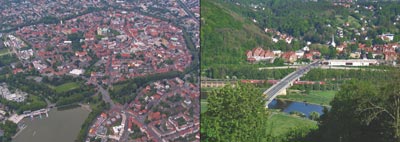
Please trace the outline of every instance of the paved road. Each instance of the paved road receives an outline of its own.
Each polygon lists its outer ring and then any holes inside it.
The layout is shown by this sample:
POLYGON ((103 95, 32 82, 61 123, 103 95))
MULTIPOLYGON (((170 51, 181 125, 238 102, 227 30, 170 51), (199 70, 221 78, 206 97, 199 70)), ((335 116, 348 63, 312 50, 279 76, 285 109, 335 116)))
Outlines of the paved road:
MULTIPOLYGON (((191 18, 196 19, 196 17, 194 15, 187 7, 181 0, 177 0, 177 1, 185 11, 187 14, 188 12, 188 14, 191 18)), ((197 25, 198 23, 200 22, 196 20, 197 25)))
POLYGON ((313 67, 314 67, 318 66, 319 62, 320 61, 315 61, 317 62, 314 62, 301 68, 300 68, 294 72, 288 75, 275 84, 263 93, 263 94, 267 95, 266 99, 268 104, 276 97, 278 92, 279 92, 283 89, 286 89, 290 84, 292 82, 306 73, 313 67))
MULTIPOLYGON (((323 69, 332 69, 349 70, 363 70, 380 71, 385 71, 387 70, 379 69, 367 68, 357 67, 353 67, 337 66, 332 66, 320 65, 322 66, 318 66, 318 68, 323 69)), ((304 66, 300 66, 296 65, 294 66, 287 66, 271 67, 262 67, 257 69, 262 70, 266 70, 281 69, 296 68, 300 68, 304 66)))
POLYGON ((125 127, 124 128, 124 132, 121 136, 120 141, 123 142, 128 141, 129 136, 128 127, 128 122, 130 118, 131 117, 129 113, 126 113, 124 110, 122 115, 125 115, 126 119, 125 124, 124 122, 125 127))
POLYGON ((329 66, 323 65, 318 67, 321 69, 333 69, 348 70, 361 70, 376 71, 385 71, 387 70, 381 69, 368 68, 354 67, 347 67, 329 66))
POLYGON ((295 68, 299 68, 304 66, 292 65, 294 66, 285 66, 271 67, 262 67, 257 69, 259 70, 263 70, 278 69, 282 69, 295 68))
MULTIPOLYGON (((102 96, 102 98, 105 102, 110 104, 110 108, 112 108, 116 105, 115 104, 111 98, 110 97, 108 90, 104 89, 101 84, 95 83, 97 84, 93 84, 96 85, 98 89, 98 94, 99 92, 102 96)), ((87 81, 89 79, 83 76, 81 76, 81 78, 87 81)))
POLYGON ((98 89, 99 89, 99 93, 101 93, 102 97, 102 98, 105 102, 110 104, 110 108, 112 108, 116 105, 115 104, 112 99, 111 99, 108 91, 104 89, 101 85, 97 85, 98 89))

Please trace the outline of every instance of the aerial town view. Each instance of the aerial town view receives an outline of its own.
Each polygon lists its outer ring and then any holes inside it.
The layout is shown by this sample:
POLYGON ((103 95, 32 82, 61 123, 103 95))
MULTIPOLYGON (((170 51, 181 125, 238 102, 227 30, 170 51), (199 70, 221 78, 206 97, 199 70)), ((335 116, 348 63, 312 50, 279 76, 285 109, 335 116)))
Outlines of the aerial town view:
POLYGON ((201 111, 201 141, 250 141, 297 142, 400 142, 400 88, 399 84, 400 78, 400 2, 392 0, 233 0, 201 0, 201 111))
POLYGON ((0 5, 0 142, 193 142, 205 141, 215 142, 400 142, 400 1, 396 0, 1 0, 0 5))
POLYGON ((32 142, 111 141, 153 141, 157 142, 166 141, 200 141, 200 80, 199 76, 200 24, 200 0, 164 0, 160 1, 144 0, 139 1, 121 0, 90 0, 86 1, 70 0, 46 0, 34 1, 8 0, 0 2, 0 117, 0 141, 32 142))

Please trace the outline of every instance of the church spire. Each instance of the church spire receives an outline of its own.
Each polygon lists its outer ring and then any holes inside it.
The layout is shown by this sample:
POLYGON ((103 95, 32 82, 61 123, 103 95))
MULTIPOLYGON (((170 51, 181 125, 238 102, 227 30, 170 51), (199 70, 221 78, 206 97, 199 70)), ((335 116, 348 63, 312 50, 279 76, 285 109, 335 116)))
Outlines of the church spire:
POLYGON ((336 47, 336 44, 334 40, 334 35, 332 35, 332 39, 331 44, 333 47, 336 47))

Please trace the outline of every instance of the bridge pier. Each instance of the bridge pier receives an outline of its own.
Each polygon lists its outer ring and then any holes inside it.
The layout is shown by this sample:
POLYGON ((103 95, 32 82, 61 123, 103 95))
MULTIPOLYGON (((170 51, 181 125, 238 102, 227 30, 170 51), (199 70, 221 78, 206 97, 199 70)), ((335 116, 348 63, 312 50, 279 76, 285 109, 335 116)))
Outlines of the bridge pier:
POLYGON ((287 95, 287 91, 286 90, 288 89, 281 89, 283 90, 279 91, 280 92, 276 94, 280 95, 287 95))

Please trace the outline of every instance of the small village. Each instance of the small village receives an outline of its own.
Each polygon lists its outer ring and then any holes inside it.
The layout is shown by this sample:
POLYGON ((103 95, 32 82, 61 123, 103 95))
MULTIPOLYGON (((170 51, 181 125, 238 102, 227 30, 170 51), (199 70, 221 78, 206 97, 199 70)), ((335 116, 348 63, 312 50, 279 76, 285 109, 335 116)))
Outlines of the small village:
MULTIPOLYGON (((338 65, 346 66, 351 64, 346 64, 345 62, 351 62, 353 66, 353 62, 368 62, 365 66, 372 65, 384 64, 391 65, 396 65, 398 62, 398 57, 400 54, 400 44, 393 41, 394 35, 389 33, 380 35, 376 37, 388 43, 382 44, 369 45, 361 43, 356 44, 356 41, 345 41, 337 45, 334 38, 334 35, 332 35, 332 40, 325 45, 328 48, 334 49, 334 55, 338 57, 339 60, 345 60, 341 61, 336 60, 332 62, 344 62, 342 63, 338 63, 338 65), (372 64, 368 64, 371 62, 372 60, 372 64)), ((253 63, 263 61, 273 63, 275 59, 280 58, 287 64, 298 64, 307 63, 311 62, 316 59, 321 59, 325 58, 318 49, 311 49, 312 45, 313 46, 311 42, 307 42, 305 46, 299 50, 293 51, 288 51, 284 52, 281 50, 275 50, 265 49, 262 47, 257 47, 250 50, 246 52, 247 62, 253 63)), ((293 41, 293 37, 287 35, 271 29, 265 31, 275 33, 280 37, 278 38, 272 38, 272 41, 276 43, 281 40, 289 44, 293 41)), ((336 36, 343 37, 343 32, 339 30, 336 36)))

